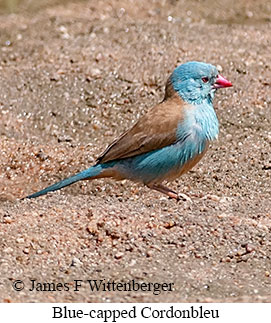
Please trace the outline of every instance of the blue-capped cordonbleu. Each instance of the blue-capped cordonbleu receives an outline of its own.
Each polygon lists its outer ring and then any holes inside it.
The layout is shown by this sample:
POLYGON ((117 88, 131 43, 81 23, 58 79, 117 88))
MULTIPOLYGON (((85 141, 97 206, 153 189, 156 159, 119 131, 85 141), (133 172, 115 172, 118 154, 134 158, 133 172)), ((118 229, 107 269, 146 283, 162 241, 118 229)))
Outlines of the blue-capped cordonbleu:
POLYGON ((190 170, 204 155, 210 142, 218 137, 219 129, 219 123, 213 107, 214 94, 218 88, 231 87, 231 83, 219 74, 216 66, 200 62, 193 61, 182 64, 175 69, 167 81, 164 100, 152 108, 135 123, 131 128, 110 144, 98 158, 95 165, 27 197, 34 198, 62 188, 81 180, 89 180, 107 177, 111 177, 117 180, 127 179, 142 183, 150 188, 161 192, 172 198, 179 199, 178 194, 161 183, 165 181, 170 181, 175 179, 190 170))

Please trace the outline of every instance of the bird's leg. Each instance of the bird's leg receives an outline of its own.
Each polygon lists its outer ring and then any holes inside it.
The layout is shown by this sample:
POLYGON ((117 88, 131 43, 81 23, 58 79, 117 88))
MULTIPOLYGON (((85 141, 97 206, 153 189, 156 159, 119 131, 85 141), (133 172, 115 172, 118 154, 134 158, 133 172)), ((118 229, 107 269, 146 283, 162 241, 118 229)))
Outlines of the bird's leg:
POLYGON ((176 192, 161 184, 152 184, 147 186, 150 188, 156 190, 166 195, 171 198, 173 198, 177 200, 179 200, 178 194, 176 192))
POLYGON ((156 190, 166 195, 170 198, 176 199, 178 201, 182 199, 183 200, 191 202, 193 201, 187 195, 183 194, 184 193, 179 194, 169 188, 168 187, 161 184, 152 184, 147 186, 150 188, 156 190))

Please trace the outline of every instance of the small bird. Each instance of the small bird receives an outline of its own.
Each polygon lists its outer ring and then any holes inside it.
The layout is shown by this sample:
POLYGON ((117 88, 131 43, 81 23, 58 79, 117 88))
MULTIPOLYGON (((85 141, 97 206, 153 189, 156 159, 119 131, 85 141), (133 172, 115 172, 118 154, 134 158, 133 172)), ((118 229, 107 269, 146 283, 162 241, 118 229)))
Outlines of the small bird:
POLYGON ((109 177, 119 180, 127 179, 142 183, 148 187, 165 194, 169 197, 178 200, 181 196, 166 186, 162 185, 162 181, 170 181, 175 179, 187 172, 198 163, 206 152, 210 141, 217 139, 219 131, 219 123, 213 107, 213 101, 215 93, 218 88, 232 87, 232 83, 219 74, 216 67, 202 62, 192 61, 183 64, 177 67, 170 76, 166 84, 164 100, 146 113, 127 131, 109 145, 96 161, 96 164, 87 169, 31 195, 25 198, 35 198, 53 191, 61 189, 78 181, 109 177))

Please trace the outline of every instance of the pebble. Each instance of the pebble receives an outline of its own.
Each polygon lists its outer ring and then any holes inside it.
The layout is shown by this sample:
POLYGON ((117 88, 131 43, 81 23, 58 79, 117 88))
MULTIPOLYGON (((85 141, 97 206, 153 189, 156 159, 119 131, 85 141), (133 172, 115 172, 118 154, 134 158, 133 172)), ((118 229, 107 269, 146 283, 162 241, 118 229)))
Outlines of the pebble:
POLYGON ((81 260, 75 257, 72 259, 71 267, 72 266, 77 266, 82 265, 82 262, 80 261, 81 260))
POLYGON ((4 217, 4 222, 8 224, 12 223, 12 218, 10 217, 4 217))
POLYGON ((115 256, 116 259, 121 259, 124 255, 124 253, 122 252, 117 252, 115 256))
POLYGON ((23 238, 17 238, 16 241, 17 243, 21 243, 25 242, 25 239, 23 238))

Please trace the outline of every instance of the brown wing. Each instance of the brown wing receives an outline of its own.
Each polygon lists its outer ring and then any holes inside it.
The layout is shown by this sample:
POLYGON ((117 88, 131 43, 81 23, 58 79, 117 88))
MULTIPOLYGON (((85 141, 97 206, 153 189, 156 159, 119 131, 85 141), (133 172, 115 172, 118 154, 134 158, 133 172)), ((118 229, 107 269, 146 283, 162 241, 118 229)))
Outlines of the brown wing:
POLYGON ((176 130, 179 122, 183 121, 183 105, 185 104, 178 95, 174 95, 153 108, 137 121, 137 122, 131 129, 124 133, 110 145, 107 148, 98 158, 97 162, 104 162, 131 157, 167 146, 173 144, 176 140, 176 130))

